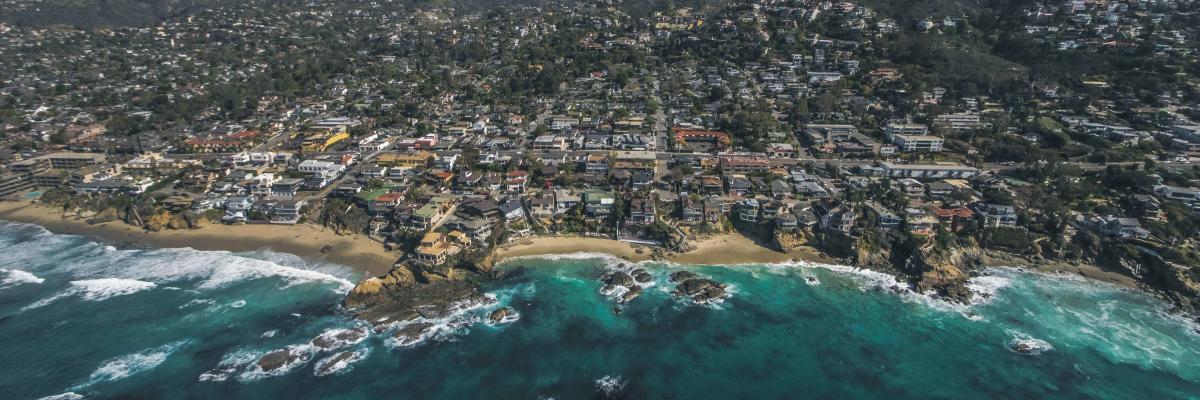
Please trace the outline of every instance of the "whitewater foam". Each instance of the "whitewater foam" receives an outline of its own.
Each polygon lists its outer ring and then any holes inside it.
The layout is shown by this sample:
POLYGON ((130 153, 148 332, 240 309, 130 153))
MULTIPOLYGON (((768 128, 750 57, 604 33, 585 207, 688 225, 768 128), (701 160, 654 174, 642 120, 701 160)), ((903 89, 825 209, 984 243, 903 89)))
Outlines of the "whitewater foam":
POLYGON ((25 271, 13 269, 0 269, 0 273, 6 276, 2 279, 0 279, 0 288, 6 288, 22 284, 42 284, 45 280, 31 273, 25 271))
POLYGON ((309 362, 317 353, 318 349, 310 344, 306 344, 293 345, 280 349, 273 350, 262 354, 255 359, 257 359, 277 351, 286 351, 288 355, 287 360, 279 367, 270 371, 265 371, 262 367, 259 362, 251 362, 247 368, 238 376, 239 381, 246 382, 256 381, 268 377, 279 376, 287 374, 296 368, 309 362))
POLYGON ((236 373, 238 370, 254 361, 259 355, 249 350, 244 349, 228 353, 221 360, 216 367, 201 374, 197 379, 202 382, 223 382, 236 373))
POLYGON ((61 394, 43 397, 37 400, 81 400, 85 398, 84 396, 73 392, 67 392, 61 394))
POLYGON ((186 341, 179 341, 158 347, 145 349, 141 351, 112 358, 104 362, 91 374, 86 382, 78 386, 78 388, 87 387, 96 383, 117 381, 136 374, 144 372, 157 367, 167 360, 171 354, 187 343, 186 341))
POLYGON ((347 372, 351 369, 352 365, 366 358, 370 353, 369 348, 356 351, 350 352, 348 357, 344 357, 342 352, 335 354, 315 362, 313 375, 318 377, 337 374, 342 374, 347 372))
POLYGON ((71 281, 70 287, 48 298, 40 300, 21 309, 23 311, 43 307, 63 298, 77 295, 83 300, 97 302, 118 296, 128 295, 155 288, 155 283, 129 279, 111 278, 94 279, 71 281))
POLYGON ((625 387, 628 381, 623 380, 620 376, 606 375, 595 381, 596 389, 599 392, 606 398, 611 396, 625 387))
MULTIPOLYGON (((352 282, 332 274, 312 269, 298 257, 288 254, 263 251, 240 254, 224 251, 201 251, 188 248, 145 249, 131 249, 119 250, 110 246, 88 241, 79 236, 55 234, 35 225, 13 224, 22 229, 36 228, 35 233, 27 235, 19 246, 10 246, 0 258, 5 264, 14 265, 45 263, 48 257, 70 262, 53 263, 51 270, 79 277, 96 277, 119 278, 146 281, 162 285, 168 282, 197 281, 199 289, 208 290, 221 288, 240 281, 265 278, 278 278, 286 283, 286 287, 309 283, 334 284, 330 289, 342 294, 354 287, 352 282)), ((325 269, 345 270, 329 264, 325 269)))

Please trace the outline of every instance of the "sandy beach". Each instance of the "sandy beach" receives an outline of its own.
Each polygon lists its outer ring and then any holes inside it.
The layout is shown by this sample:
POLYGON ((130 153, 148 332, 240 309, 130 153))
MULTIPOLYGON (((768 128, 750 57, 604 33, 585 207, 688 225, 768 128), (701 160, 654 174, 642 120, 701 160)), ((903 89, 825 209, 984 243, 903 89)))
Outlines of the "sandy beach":
MULTIPOLYGON (((832 263, 836 261, 823 256, 813 248, 802 246, 790 252, 784 253, 758 244, 743 235, 734 233, 715 236, 703 239, 693 244, 694 250, 684 253, 668 253, 663 256, 662 260, 684 264, 709 265, 727 265, 757 263, 777 263, 799 260, 826 263, 832 263)), ((496 253, 498 261, 515 257, 579 253, 604 253, 635 262, 651 259, 651 249, 645 246, 608 239, 571 236, 563 237, 538 237, 520 240, 510 245, 499 248, 496 253)))
POLYGON ((121 245, 142 245, 163 248, 190 248, 200 250, 219 250, 237 252, 267 249, 296 255, 311 260, 322 260, 354 268, 367 274, 376 275, 386 273, 402 253, 386 251, 381 243, 364 236, 342 236, 322 227, 308 224, 288 225, 230 225, 212 224, 199 229, 150 232, 118 221, 93 225, 74 217, 65 216, 56 210, 30 203, 5 201, 0 203, 0 220, 37 224, 55 233, 79 235, 99 241, 121 245), (320 251, 327 245, 331 247, 327 252, 320 251))
MULTIPOLYGON (((399 251, 387 251, 380 242, 361 235, 339 235, 330 230, 311 224, 285 225, 256 224, 240 225, 212 224, 199 229, 150 232, 118 221, 92 225, 81 219, 34 203, 3 201, 0 205, 0 220, 38 224, 55 233, 78 235, 113 244, 240 252, 266 249, 293 254, 312 260, 322 260, 348 266, 369 275, 383 275, 403 254, 399 251), (320 251, 327 245, 331 247, 327 252, 320 251)), ((694 249, 685 253, 665 253, 662 260, 683 264, 706 265, 727 265, 761 263, 778 263, 799 260, 837 265, 837 260, 825 256, 812 247, 802 246, 786 253, 763 246, 740 234, 732 233, 709 237, 693 243, 694 249)), ((498 247, 495 254, 497 262, 516 257, 578 253, 604 253, 634 262, 652 259, 652 249, 648 246, 601 238, 564 236, 526 238, 498 247)), ((1139 287, 1134 278, 1086 264, 1043 263, 1035 266, 1020 260, 989 258, 985 260, 991 266, 1028 267, 1041 272, 1063 272, 1130 287, 1139 287)))

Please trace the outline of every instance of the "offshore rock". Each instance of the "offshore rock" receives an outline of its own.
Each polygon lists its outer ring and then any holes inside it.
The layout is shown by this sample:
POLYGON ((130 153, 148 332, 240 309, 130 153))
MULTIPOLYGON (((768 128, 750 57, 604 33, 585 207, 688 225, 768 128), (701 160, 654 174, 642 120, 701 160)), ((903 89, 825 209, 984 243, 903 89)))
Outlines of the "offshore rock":
POLYGON ((670 277, 671 282, 680 283, 678 282, 683 282, 689 279, 697 278, 699 276, 689 271, 678 271, 671 274, 670 277))
POLYGON ((495 323, 499 323, 503 321, 507 317, 513 315, 514 311, 511 307, 502 307, 495 310, 488 316, 490 320, 495 323))
POLYGON ((278 350, 272 351, 262 356, 257 363, 261 370, 269 373, 289 365, 299 360, 303 356, 300 354, 294 353, 288 349, 282 349, 278 350))
POLYGON ((653 276, 649 274, 646 270, 642 268, 638 268, 631 272, 635 280, 639 283, 645 283, 649 282, 653 280, 653 276))
POLYGON ((415 322, 407 325, 399 329, 393 334, 393 338, 397 340, 400 345, 409 345, 420 341, 423 336, 427 334, 434 324, 426 322, 415 322))
POLYGON ((606 284, 610 285, 619 286, 630 287, 634 286, 634 278, 627 273, 619 271, 608 274, 603 280, 606 284))

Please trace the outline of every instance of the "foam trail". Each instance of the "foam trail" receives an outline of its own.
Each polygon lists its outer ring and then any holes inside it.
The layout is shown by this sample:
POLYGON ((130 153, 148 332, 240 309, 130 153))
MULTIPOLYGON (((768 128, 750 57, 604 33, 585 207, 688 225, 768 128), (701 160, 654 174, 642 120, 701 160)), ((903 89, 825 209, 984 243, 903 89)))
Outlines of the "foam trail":
POLYGON ((0 288, 5 288, 22 284, 41 284, 46 280, 26 271, 11 269, 0 269, 0 273, 7 275, 4 279, 0 279, 0 288))

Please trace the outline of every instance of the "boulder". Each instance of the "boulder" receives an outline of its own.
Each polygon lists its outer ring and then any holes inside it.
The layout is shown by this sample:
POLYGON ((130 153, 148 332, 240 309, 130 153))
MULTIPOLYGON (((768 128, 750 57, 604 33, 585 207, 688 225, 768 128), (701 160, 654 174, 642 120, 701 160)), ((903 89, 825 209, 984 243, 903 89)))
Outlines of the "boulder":
POLYGON ((427 322, 417 322, 406 325, 394 332, 393 337, 402 345, 407 345, 418 342, 435 325, 427 322))
POLYGON ((163 211, 152 214, 149 218, 146 219, 143 227, 148 230, 153 231, 159 231, 165 228, 167 228, 173 218, 172 214, 166 211, 163 211))
POLYGON ((324 361, 324 363, 318 367, 316 371, 317 375, 326 375, 333 371, 334 368, 338 367, 338 364, 342 362, 350 359, 355 356, 355 352, 351 351, 344 351, 335 355, 324 361))
POLYGON ((321 335, 311 340, 311 344, 324 350, 329 350, 342 347, 344 343, 355 343, 361 340, 365 336, 366 332, 363 328, 356 328, 343 331, 333 335, 321 335))
POLYGON ((619 300, 620 303, 627 303, 635 299, 643 292, 643 288, 636 286, 630 288, 627 292, 623 294, 619 300))
POLYGON ((632 274, 635 280, 640 283, 645 283, 649 282, 653 280, 653 277, 644 269, 640 268, 633 271, 632 270, 632 274))
POLYGON ((257 363, 257 364, 262 371, 269 373, 284 367, 300 359, 300 355, 292 353, 289 349, 281 349, 279 350, 272 351, 262 356, 257 363))
POLYGON ((703 291, 693 296, 693 301, 701 303, 723 298, 726 294, 726 291, 723 286, 717 285, 707 286, 703 291))
POLYGON ((693 278, 683 281, 681 284, 677 285, 677 290, 682 293, 688 295, 695 295, 709 288, 709 287, 718 285, 716 282, 709 279, 699 278, 693 278))
POLYGON ((512 308, 508 307, 501 307, 492 312, 489 317, 490 320, 495 323, 499 323, 505 319, 505 318, 515 314, 515 312, 512 308))
POLYGON ((683 282, 689 279, 697 278, 699 276, 689 271, 678 271, 671 274, 670 277, 671 282, 680 283, 678 282, 683 282))
POLYGON ((612 285, 628 287, 634 286, 634 278, 627 273, 621 271, 617 271, 605 276, 604 281, 607 285, 612 285))

